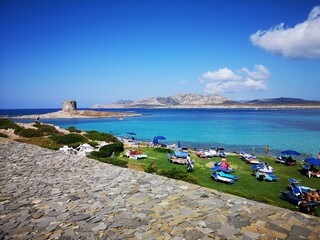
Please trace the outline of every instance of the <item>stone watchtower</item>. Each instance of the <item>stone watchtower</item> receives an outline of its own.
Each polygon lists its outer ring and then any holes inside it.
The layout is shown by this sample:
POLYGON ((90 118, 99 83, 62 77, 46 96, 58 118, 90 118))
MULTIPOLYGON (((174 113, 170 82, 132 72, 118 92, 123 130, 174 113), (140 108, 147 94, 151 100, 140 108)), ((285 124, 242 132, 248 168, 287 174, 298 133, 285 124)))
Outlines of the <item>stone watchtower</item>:
POLYGON ((77 110, 77 105, 75 100, 70 100, 72 101, 66 100, 64 100, 62 104, 62 111, 66 111, 77 110))

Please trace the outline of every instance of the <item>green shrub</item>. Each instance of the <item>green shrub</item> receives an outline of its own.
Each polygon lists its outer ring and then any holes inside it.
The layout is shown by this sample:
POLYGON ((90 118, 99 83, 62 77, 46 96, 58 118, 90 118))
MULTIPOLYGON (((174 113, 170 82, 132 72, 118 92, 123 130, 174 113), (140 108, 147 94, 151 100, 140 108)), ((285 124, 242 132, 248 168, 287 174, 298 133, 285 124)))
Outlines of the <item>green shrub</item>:
POLYGON ((157 173, 158 169, 158 167, 154 159, 149 166, 148 165, 145 169, 144 168, 145 172, 150 173, 157 173))
POLYGON ((48 135, 59 134, 60 132, 54 127, 50 125, 42 124, 34 124, 33 126, 38 128, 39 131, 43 133, 43 135, 48 135))
POLYGON ((165 176, 166 177, 184 181, 195 184, 198 184, 198 180, 193 176, 186 172, 175 168, 173 168, 169 170, 163 170, 159 172, 159 175, 165 176))
POLYGON ((87 139, 81 135, 73 133, 69 133, 71 134, 62 135, 62 136, 57 135, 53 135, 51 138, 55 141, 60 144, 64 144, 67 145, 77 143, 83 143, 87 142, 87 139))
POLYGON ((66 129, 70 132, 80 133, 82 131, 77 129, 73 126, 71 126, 66 129))
POLYGON ((0 133, 0 137, 5 138, 6 138, 8 137, 9 136, 3 133, 0 133))
POLYGON ((161 147, 157 148, 159 147, 155 148, 154 149, 155 152, 163 153, 167 153, 168 151, 169 154, 173 154, 175 152, 171 149, 165 148, 159 148, 161 147))
POLYGON ((99 161, 107 163, 118 166, 126 168, 128 167, 128 163, 127 161, 116 158, 107 158, 103 159, 99 159, 99 161))
POLYGON ((11 128, 12 129, 17 129, 21 127, 19 126, 15 123, 8 119, 2 118, 0 118, 0 129, 7 129, 11 128))
POLYGON ((113 142, 119 142, 119 140, 114 136, 110 134, 98 132, 99 131, 88 131, 84 136, 92 140, 100 141, 113 142))
POLYGON ((124 148, 123 143, 119 142, 115 142, 117 143, 114 143, 104 146, 100 148, 99 152, 92 152, 91 155, 98 158, 107 158, 109 157, 114 153, 118 155, 119 153, 124 151, 124 148))
POLYGON ((15 129, 14 133, 17 135, 28 138, 37 137, 41 137, 43 135, 42 132, 37 129, 33 129, 29 128, 28 129, 24 128, 20 128, 22 127, 15 129))

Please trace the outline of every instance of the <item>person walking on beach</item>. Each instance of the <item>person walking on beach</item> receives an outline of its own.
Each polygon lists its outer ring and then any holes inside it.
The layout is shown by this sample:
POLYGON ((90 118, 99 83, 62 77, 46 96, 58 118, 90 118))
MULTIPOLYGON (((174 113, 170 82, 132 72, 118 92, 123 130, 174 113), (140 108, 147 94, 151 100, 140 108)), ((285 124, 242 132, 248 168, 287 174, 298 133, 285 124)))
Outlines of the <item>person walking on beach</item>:
POLYGON ((270 146, 266 145, 265 150, 265 156, 268 156, 269 152, 269 147, 270 146))

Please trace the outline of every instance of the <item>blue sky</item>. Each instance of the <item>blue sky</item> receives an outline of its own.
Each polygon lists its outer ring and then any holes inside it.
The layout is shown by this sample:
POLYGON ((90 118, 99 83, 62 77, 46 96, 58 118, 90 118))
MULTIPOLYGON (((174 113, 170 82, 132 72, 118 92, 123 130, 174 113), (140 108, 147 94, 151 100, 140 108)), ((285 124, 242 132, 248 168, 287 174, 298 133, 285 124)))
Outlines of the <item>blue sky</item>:
POLYGON ((308 0, 255 1, 251 0, 196 0, 192 1, 164 0, 158 1, 108 0, 102 1, 60 0, 34 1, 1 0, 0 5, 0 108, 50 108, 61 107, 62 100, 77 100, 79 107, 89 107, 96 103, 105 104, 122 99, 135 100, 156 96, 169 96, 180 93, 219 94, 234 100, 281 97, 293 97, 320 100, 320 1, 308 0))

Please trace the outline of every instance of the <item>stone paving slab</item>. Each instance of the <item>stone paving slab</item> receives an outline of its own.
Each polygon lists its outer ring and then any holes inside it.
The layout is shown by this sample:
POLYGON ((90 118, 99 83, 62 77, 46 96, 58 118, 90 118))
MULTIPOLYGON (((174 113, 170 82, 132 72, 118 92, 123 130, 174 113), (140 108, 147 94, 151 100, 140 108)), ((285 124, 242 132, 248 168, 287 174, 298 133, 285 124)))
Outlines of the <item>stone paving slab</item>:
POLYGON ((120 168, 83 157, 78 157, 17 142, 5 142, 0 144, 0 181, 1 185, 0 204, 0 239, 172 239, 176 240, 217 239, 320 239, 320 225, 319 218, 264 204, 179 181, 124 168, 120 168))

